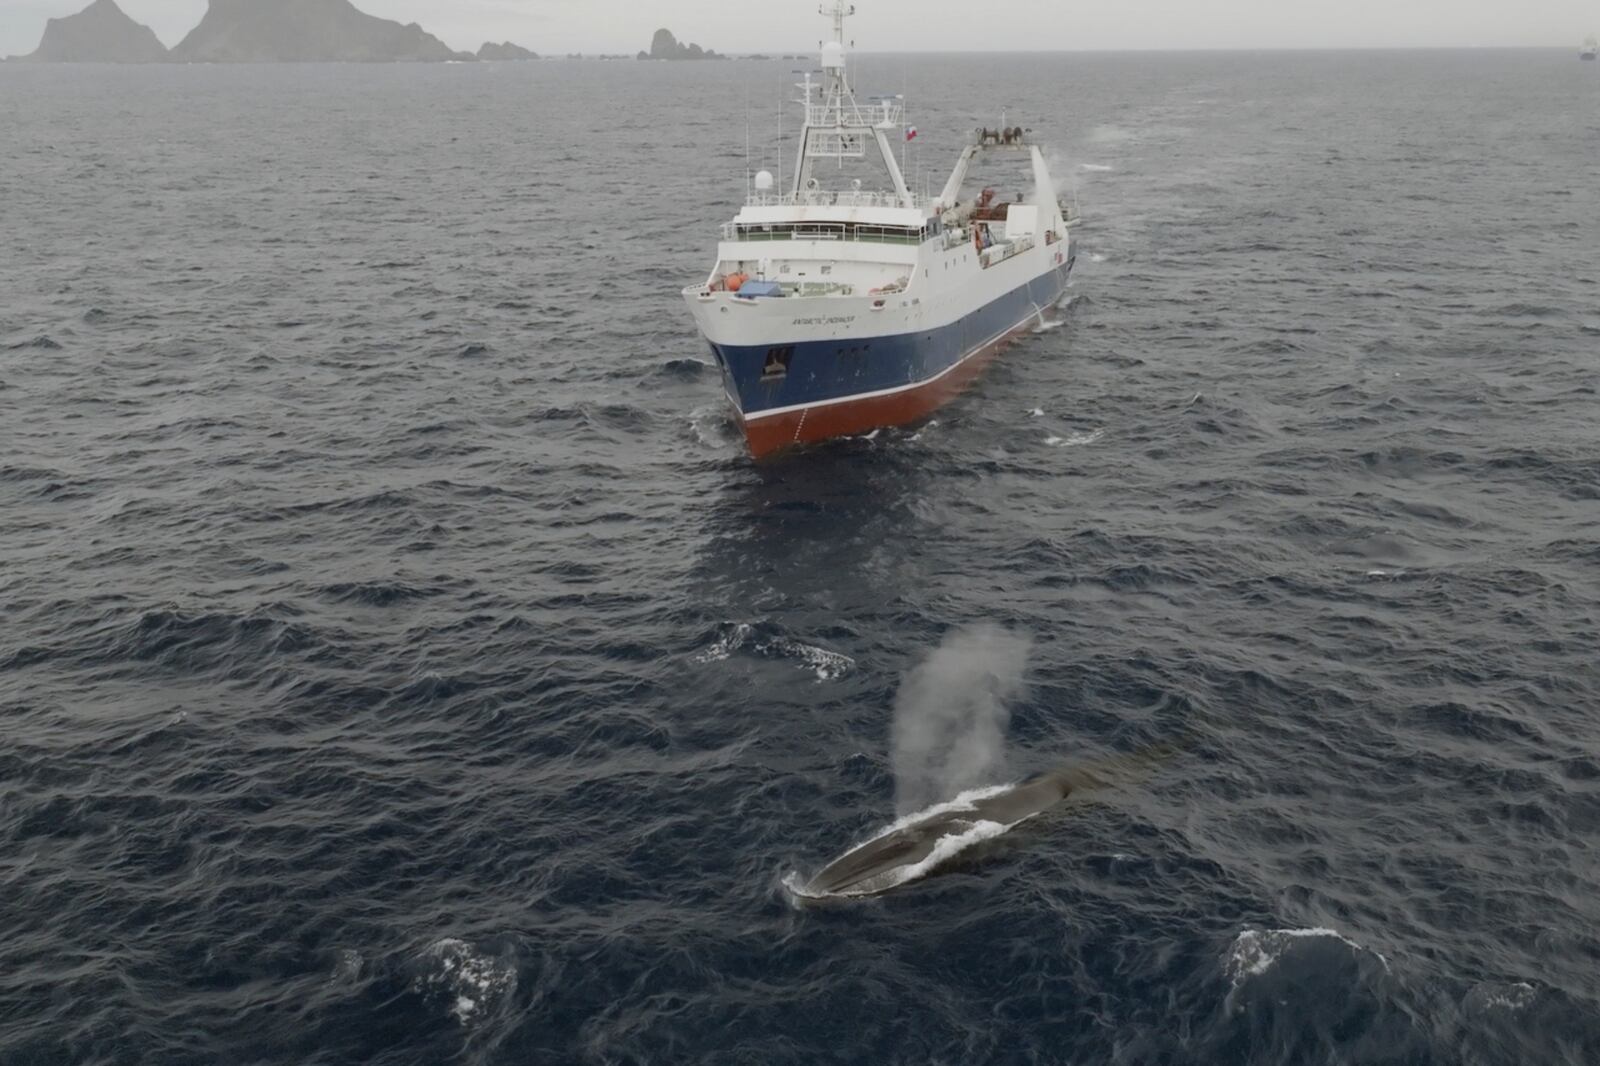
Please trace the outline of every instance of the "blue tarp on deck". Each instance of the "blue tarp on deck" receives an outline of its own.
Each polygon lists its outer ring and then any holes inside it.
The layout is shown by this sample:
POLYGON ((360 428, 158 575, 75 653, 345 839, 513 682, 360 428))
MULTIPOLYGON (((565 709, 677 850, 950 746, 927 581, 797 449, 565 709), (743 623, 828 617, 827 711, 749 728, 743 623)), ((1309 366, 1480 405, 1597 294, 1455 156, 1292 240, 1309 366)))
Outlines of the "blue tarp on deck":
POLYGON ((781 285, 776 282, 751 280, 744 283, 737 294, 738 297, 752 299, 760 297, 782 297, 783 293, 781 285))

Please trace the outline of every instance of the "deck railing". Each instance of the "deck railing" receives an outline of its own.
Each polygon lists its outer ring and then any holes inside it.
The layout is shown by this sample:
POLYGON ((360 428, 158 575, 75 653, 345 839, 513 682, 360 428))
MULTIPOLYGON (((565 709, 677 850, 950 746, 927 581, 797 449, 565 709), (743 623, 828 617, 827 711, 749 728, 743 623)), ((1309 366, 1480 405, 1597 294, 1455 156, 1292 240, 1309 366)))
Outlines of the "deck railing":
POLYGON ((871 131, 875 129, 897 129, 903 124, 905 105, 896 99, 882 99, 865 105, 852 101, 839 104, 827 102, 811 102, 806 105, 806 120, 809 126, 821 129, 838 128, 859 131, 871 131))
POLYGON ((836 223, 782 223, 769 229, 756 225, 740 225, 729 222, 722 227, 722 239, 727 241, 763 242, 784 241, 827 241, 890 244, 917 247, 925 240, 922 233, 915 231, 899 231, 860 225, 836 223))
MULTIPOLYGON (((908 206, 896 193, 889 191, 846 190, 818 190, 807 190, 798 194, 786 193, 754 193, 747 198, 746 205, 753 207, 839 207, 870 208, 904 208, 908 206)), ((912 196, 912 208, 924 210, 931 204, 931 198, 912 196)))

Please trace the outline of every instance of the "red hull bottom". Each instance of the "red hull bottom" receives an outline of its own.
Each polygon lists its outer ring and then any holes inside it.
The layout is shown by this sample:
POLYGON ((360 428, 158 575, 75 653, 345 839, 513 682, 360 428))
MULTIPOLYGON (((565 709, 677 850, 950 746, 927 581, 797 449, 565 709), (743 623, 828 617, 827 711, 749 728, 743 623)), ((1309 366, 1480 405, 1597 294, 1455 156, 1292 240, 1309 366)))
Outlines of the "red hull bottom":
POLYGON ((886 395, 835 401, 768 417, 741 420, 750 451, 758 459, 798 446, 863 434, 876 429, 903 426, 921 420, 954 399, 976 379, 984 368, 1029 327, 1025 323, 970 354, 939 379, 886 395))

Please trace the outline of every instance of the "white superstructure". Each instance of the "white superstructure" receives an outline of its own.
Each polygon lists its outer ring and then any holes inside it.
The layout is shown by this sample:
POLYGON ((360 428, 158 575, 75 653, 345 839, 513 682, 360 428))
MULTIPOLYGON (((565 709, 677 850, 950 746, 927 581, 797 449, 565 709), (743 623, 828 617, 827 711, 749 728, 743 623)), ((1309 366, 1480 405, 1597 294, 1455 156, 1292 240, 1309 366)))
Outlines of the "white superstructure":
POLYGON ((905 125, 903 100, 893 97, 860 103, 847 76, 844 22, 855 9, 837 0, 821 12, 831 17, 835 36, 822 47, 820 81, 808 73, 800 86, 805 117, 790 183, 781 190, 768 172, 757 175, 745 206, 722 230, 716 262, 705 281, 683 291, 697 324, 716 352, 730 397, 746 424, 901 390, 922 388, 1001 337, 1031 322, 1059 299, 1071 261, 1069 228, 1076 219, 1059 197, 1043 153, 1021 128, 976 131, 938 196, 919 196, 910 189, 894 150, 917 133, 905 125), (978 161, 1011 161, 1026 191, 999 198, 991 189, 968 196, 964 191, 970 169, 978 161), (896 352, 894 367, 881 355, 861 365, 826 366, 821 356, 833 351, 896 352), (858 171, 875 161, 878 187, 868 188, 858 171), (907 351, 918 337, 926 351, 907 351), (754 371, 745 361, 764 359, 754 371))

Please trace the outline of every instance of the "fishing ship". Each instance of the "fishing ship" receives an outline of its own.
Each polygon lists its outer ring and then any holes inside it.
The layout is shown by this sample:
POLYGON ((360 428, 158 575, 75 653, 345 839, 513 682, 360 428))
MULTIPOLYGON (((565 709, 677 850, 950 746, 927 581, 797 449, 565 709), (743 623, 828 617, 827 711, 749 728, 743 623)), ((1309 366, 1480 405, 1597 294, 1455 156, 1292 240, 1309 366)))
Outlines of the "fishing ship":
POLYGON ((1586 39, 1582 50, 1580 54, 1581 59, 1587 61, 1595 61, 1600 54, 1600 39, 1591 33, 1586 39))
POLYGON ((808 72, 799 87, 804 115, 791 182, 783 188, 768 170, 750 177, 745 206, 722 229, 716 263, 705 280, 684 290, 683 296, 716 361, 724 389, 755 457, 798 446, 918 422, 960 393, 996 354, 1021 333, 1049 325, 1048 312, 1064 298, 1075 261, 1070 234, 1078 213, 1059 196, 1043 151, 1020 125, 974 130, 939 195, 912 192, 897 154, 919 136, 897 95, 858 101, 847 71, 845 25, 855 6, 836 0, 819 13, 832 18, 833 38, 821 45, 820 72, 808 72), (966 188, 989 165, 1017 173, 1023 192, 966 188), (883 187, 870 190, 854 172, 868 167, 883 187))

